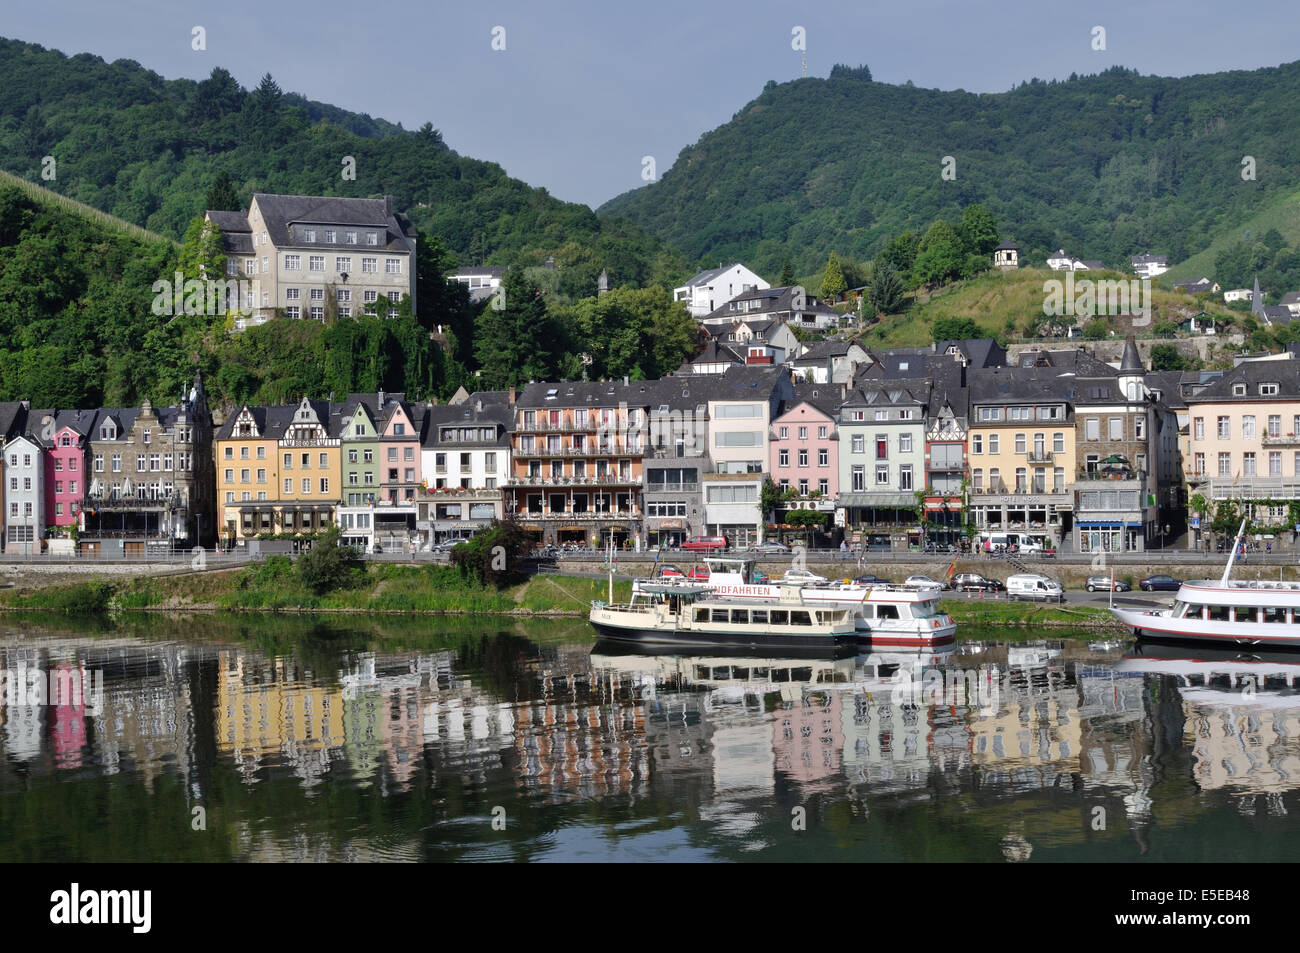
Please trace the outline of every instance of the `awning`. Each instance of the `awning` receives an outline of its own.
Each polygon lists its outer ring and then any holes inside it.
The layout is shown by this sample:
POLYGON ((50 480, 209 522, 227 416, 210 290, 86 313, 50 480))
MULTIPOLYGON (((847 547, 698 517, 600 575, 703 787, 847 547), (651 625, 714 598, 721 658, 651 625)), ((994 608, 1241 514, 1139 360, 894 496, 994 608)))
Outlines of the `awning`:
POLYGON ((1144 524, 1140 522, 1098 521, 1090 521, 1082 520, 1077 523, 1077 527, 1081 529, 1104 529, 1135 528, 1143 528, 1144 524))
POLYGON ((909 492, 882 492, 872 493, 841 493, 839 499, 841 507, 895 508, 914 507, 916 503, 916 498, 914 494, 909 492))

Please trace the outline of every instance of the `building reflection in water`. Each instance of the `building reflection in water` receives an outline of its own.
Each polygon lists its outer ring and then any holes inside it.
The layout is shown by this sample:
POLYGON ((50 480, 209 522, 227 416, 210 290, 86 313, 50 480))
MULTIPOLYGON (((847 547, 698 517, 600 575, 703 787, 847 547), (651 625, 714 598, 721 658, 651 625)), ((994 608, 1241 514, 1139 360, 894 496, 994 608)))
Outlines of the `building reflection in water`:
MULTIPOLYGON (((827 660, 628 653, 601 645, 542 646, 504 635, 497 662, 467 661, 451 650, 417 653, 339 652, 337 668, 321 674, 292 654, 269 656, 241 647, 137 640, 118 636, 74 638, 17 632, 0 636, 0 687, 23 677, 87 686, 101 678, 102 695, 68 695, 45 705, 0 689, 0 787, 14 788, 17 777, 127 774, 150 790, 164 773, 180 776, 193 799, 204 796, 204 770, 196 751, 214 751, 252 790, 269 778, 292 778, 307 793, 341 782, 385 796, 454 784, 480 791, 505 787, 543 803, 653 797, 747 847, 763 846, 757 830, 772 819, 773 802, 817 795, 901 803, 974 791, 982 798, 1017 798, 1046 789, 1078 790, 1119 807, 1138 841, 1163 806, 1152 801, 1163 772, 1180 772, 1200 792, 1226 792, 1243 813, 1286 814, 1283 796, 1300 785, 1300 660, 1141 647, 1121 659, 1088 652, 1081 644, 990 647, 980 655, 879 653, 827 660), (913 690, 933 673, 943 690, 935 697, 913 690)), ((1005 834, 1017 842, 1036 843, 1028 829, 1005 834)))

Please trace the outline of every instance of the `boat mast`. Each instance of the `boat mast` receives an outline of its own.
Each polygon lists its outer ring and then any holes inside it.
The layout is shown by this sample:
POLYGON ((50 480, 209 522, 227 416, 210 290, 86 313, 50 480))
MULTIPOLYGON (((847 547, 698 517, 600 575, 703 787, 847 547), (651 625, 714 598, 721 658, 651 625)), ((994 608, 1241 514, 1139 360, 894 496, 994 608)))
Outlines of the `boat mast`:
POLYGON ((1237 556, 1238 551, 1245 529, 1247 520, 1243 517, 1241 525, 1234 541, 1230 555, 1221 580, 1221 586, 1226 588, 1228 583, 1233 564, 1237 556))

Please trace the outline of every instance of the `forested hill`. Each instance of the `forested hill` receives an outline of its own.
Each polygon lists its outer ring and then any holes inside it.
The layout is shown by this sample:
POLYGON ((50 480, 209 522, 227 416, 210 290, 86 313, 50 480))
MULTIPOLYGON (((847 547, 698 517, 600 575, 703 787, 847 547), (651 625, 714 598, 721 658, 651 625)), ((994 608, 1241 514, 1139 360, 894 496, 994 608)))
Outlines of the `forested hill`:
POLYGON ((640 228, 604 223, 586 206, 563 202, 506 175, 497 164, 456 155, 430 123, 415 131, 282 92, 270 77, 248 92, 220 67, 205 81, 168 80, 128 59, 107 63, 90 53, 70 56, 29 43, 0 39, 0 167, 155 232, 181 239, 191 218, 203 212, 204 198, 218 171, 228 173, 245 204, 254 191, 351 196, 389 195, 425 233, 436 236, 464 264, 540 264, 549 255, 587 290, 603 266, 618 283, 645 284, 656 278, 670 282, 680 275, 683 264, 640 228), (343 179, 343 156, 356 158, 356 180, 343 179), (55 158, 53 181, 41 177, 47 155, 55 158))
POLYGON ((1062 246, 1071 254, 1119 265, 1147 248, 1176 262, 1206 247, 1218 232, 1280 200, 1300 181, 1300 62, 1273 68, 1177 78, 1145 76, 1117 67, 1098 75, 1057 82, 1031 81, 1003 94, 976 94, 872 82, 868 69, 836 67, 827 79, 806 78, 778 85, 774 81, 727 123, 684 150, 660 181, 617 197, 598 210, 604 216, 627 216, 693 259, 743 260, 763 274, 776 274, 787 255, 801 275, 817 269, 830 251, 860 259, 870 258, 891 237, 941 218, 955 219, 970 203, 981 202, 995 214, 1002 237, 1016 240, 1033 259, 1062 246), (941 177, 946 155, 955 159, 953 179, 941 177), (1246 156, 1253 157, 1254 179, 1242 178, 1246 156))

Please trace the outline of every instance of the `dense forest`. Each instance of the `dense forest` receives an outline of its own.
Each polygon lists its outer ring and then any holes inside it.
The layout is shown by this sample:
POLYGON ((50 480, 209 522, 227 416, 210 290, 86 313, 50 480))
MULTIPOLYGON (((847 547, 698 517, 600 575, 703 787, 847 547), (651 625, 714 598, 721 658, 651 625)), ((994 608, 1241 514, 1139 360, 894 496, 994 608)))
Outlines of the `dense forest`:
POLYGON ((109 63, 88 53, 71 56, 19 41, 0 39, 0 155, 6 170, 153 231, 179 240, 194 217, 202 214, 204 197, 217 171, 228 174, 245 207, 252 192, 354 196, 390 195, 424 233, 436 236, 460 264, 541 264, 550 256, 562 269, 567 293, 592 293, 602 267, 620 284, 672 283, 687 273, 684 262, 639 227, 601 220, 587 206, 563 202, 506 175, 497 164, 458 156, 429 122, 416 131, 283 92, 268 73, 254 90, 244 90, 226 70, 217 67, 205 81, 168 80, 128 59, 109 63), (355 159, 355 178, 344 178, 343 156, 355 159))
POLYGON ((836 67, 827 79, 805 78, 782 84, 772 82, 732 119, 685 150, 661 180, 618 197, 598 210, 604 216, 630 217, 693 259, 742 260, 763 274, 775 274, 788 258, 801 275, 815 271, 830 250, 857 261, 874 258, 891 238, 941 219, 956 219, 969 204, 981 203, 1033 262, 1061 246, 1075 256, 1126 266, 1128 257, 1149 250, 1176 262, 1207 246, 1214 234, 1286 195, 1300 180, 1300 140, 1294 135, 1300 91, 1300 62, 1274 68, 1175 78, 1144 76, 1118 66, 1096 76, 1049 82, 1033 79, 1004 94, 977 94, 874 83, 867 68, 836 67))

